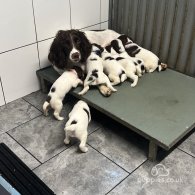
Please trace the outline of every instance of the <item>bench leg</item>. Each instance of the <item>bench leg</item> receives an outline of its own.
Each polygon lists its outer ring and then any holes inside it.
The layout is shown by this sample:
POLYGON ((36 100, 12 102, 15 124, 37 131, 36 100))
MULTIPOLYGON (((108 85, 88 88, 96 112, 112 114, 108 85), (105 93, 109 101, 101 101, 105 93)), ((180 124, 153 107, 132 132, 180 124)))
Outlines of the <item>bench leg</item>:
POLYGON ((46 80, 42 78, 40 78, 41 89, 43 93, 47 93, 48 92, 47 87, 46 80))
POLYGON ((157 152, 157 145, 152 141, 151 140, 149 144, 149 148, 148 159, 151 161, 155 161, 156 160, 157 152))

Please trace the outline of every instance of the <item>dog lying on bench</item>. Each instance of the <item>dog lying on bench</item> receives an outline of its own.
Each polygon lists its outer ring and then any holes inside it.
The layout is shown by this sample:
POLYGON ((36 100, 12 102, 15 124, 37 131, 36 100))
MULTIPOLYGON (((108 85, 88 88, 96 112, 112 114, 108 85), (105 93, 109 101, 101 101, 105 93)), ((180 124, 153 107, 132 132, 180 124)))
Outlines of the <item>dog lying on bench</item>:
POLYGON ((143 60, 144 60, 144 64, 145 66, 146 72, 150 72, 150 73, 156 70, 160 72, 166 70, 167 66, 166 64, 160 62, 159 58, 153 53, 150 51, 146 49, 141 47, 135 43, 134 43, 132 39, 125 35, 122 35, 118 37, 122 42, 125 48, 125 49, 129 55, 129 56, 139 58, 143 60))
POLYGON ((111 85, 109 78, 105 75, 103 71, 103 67, 102 63, 103 61, 101 57, 100 56, 103 50, 104 49, 100 46, 96 44, 92 44, 92 51, 86 62, 86 68, 87 74, 86 78, 84 82, 84 87, 82 91, 77 94, 82 95, 84 95, 89 89, 89 85, 96 86, 101 84, 105 84, 112 92, 118 91, 111 85))
POLYGON ((72 110, 69 114, 69 119, 66 124, 64 129, 65 131, 65 137, 64 142, 65 144, 69 144, 70 142, 70 137, 75 137, 79 139, 80 140, 80 144, 79 147, 82 152, 87 152, 88 150, 87 146, 86 148, 86 143, 88 134, 87 127, 88 129, 88 125, 91 120, 90 110, 88 106, 85 102, 80 100, 74 106, 72 110))
POLYGON ((56 80, 52 86, 45 102, 44 101, 43 107, 44 115, 47 116, 48 114, 49 107, 52 107, 50 108, 54 109, 54 115, 57 120, 63 120, 64 118, 60 116, 60 113, 62 109, 63 105, 63 100, 65 96, 71 89, 71 88, 75 88, 79 85, 77 84, 83 84, 82 79, 84 78, 84 74, 81 68, 79 67, 74 67, 74 69, 71 69, 66 71, 56 80))

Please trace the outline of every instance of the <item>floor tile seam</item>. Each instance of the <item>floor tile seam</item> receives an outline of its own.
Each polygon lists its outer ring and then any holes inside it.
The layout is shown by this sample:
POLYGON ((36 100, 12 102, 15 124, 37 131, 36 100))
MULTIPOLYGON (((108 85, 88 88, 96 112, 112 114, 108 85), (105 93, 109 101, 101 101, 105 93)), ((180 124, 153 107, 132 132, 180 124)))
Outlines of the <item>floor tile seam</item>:
POLYGON ((195 156, 194 156, 186 151, 178 147, 177 149, 192 157, 195 158, 195 156))
POLYGON ((125 180, 133 173, 138 169, 145 163, 147 163, 145 162, 149 160, 147 159, 143 162, 137 167, 132 171, 122 180, 109 191, 105 194, 107 195, 108 194, 119 185, 125 180))
POLYGON ((42 162, 36 157, 28 150, 26 149, 28 148, 26 148, 21 144, 11 135, 7 132, 5 133, 10 137, 20 146, 28 153, 38 162, 39 162, 41 166, 42 162))

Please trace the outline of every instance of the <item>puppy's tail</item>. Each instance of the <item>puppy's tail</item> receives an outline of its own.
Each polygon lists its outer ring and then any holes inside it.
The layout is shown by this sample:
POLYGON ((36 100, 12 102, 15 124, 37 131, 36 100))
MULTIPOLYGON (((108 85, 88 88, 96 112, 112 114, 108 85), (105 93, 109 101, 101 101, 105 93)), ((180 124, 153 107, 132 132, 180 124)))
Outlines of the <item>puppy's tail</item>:
POLYGON ((65 126, 64 130, 67 131, 75 131, 76 127, 76 124, 72 124, 69 126, 65 126))
POLYGON ((167 68, 167 64, 162 63, 159 59, 158 64, 158 66, 156 70, 159 72, 161 71, 165 71, 167 68))
POLYGON ((126 74, 124 70, 122 70, 121 74, 119 76, 121 82, 124 82, 127 78, 126 74))
POLYGON ((44 115, 47 116, 48 115, 48 111, 50 104, 51 96, 48 95, 45 102, 44 101, 43 107, 44 115))

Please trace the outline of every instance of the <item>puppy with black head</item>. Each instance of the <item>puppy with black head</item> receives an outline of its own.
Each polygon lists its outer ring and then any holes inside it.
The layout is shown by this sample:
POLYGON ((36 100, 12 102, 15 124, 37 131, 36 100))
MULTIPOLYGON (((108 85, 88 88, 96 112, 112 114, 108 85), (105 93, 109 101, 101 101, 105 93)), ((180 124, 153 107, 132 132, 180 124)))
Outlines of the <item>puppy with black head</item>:
POLYGON ((80 100, 74 106, 72 110, 69 114, 69 119, 66 124, 64 129, 65 131, 65 137, 64 142, 65 144, 69 144, 70 143, 70 139, 71 137, 75 137, 80 140, 80 144, 79 147, 82 152, 87 152, 88 150, 87 146, 86 148, 86 144, 88 133, 87 128, 88 130, 88 125, 91 120, 91 116, 89 107, 88 106, 85 102, 80 100))
POLYGON ((60 116, 60 113, 62 109, 63 105, 63 100, 65 96, 72 88, 76 88, 78 85, 79 84, 83 84, 84 74, 81 68, 77 67, 73 67, 75 68, 66 71, 55 81, 51 88, 46 100, 43 105, 43 107, 44 115, 47 116, 48 114, 49 107, 51 107, 54 111, 54 115, 57 120, 63 120, 64 118, 60 116))
POLYGON ((162 63, 156 55, 150 51, 140 46, 135 43, 134 42, 131 38, 125 35, 121 35, 117 38, 121 40, 125 48, 125 49, 129 56, 139 58, 143 60, 145 66, 146 72, 150 72, 150 73, 156 70, 159 72, 162 71, 166 70, 167 66, 167 64, 162 63))
POLYGON ((80 94, 78 95, 83 95, 89 90, 89 86, 97 86, 101 84, 105 84, 110 90, 114 92, 117 91, 111 84, 109 78, 104 74, 103 69, 103 61, 101 57, 100 58, 102 51, 103 53, 103 49, 100 45, 94 44, 92 44, 92 49, 91 53, 86 62, 86 70, 87 74, 86 78, 84 82, 84 87, 82 91, 78 93, 80 94))

